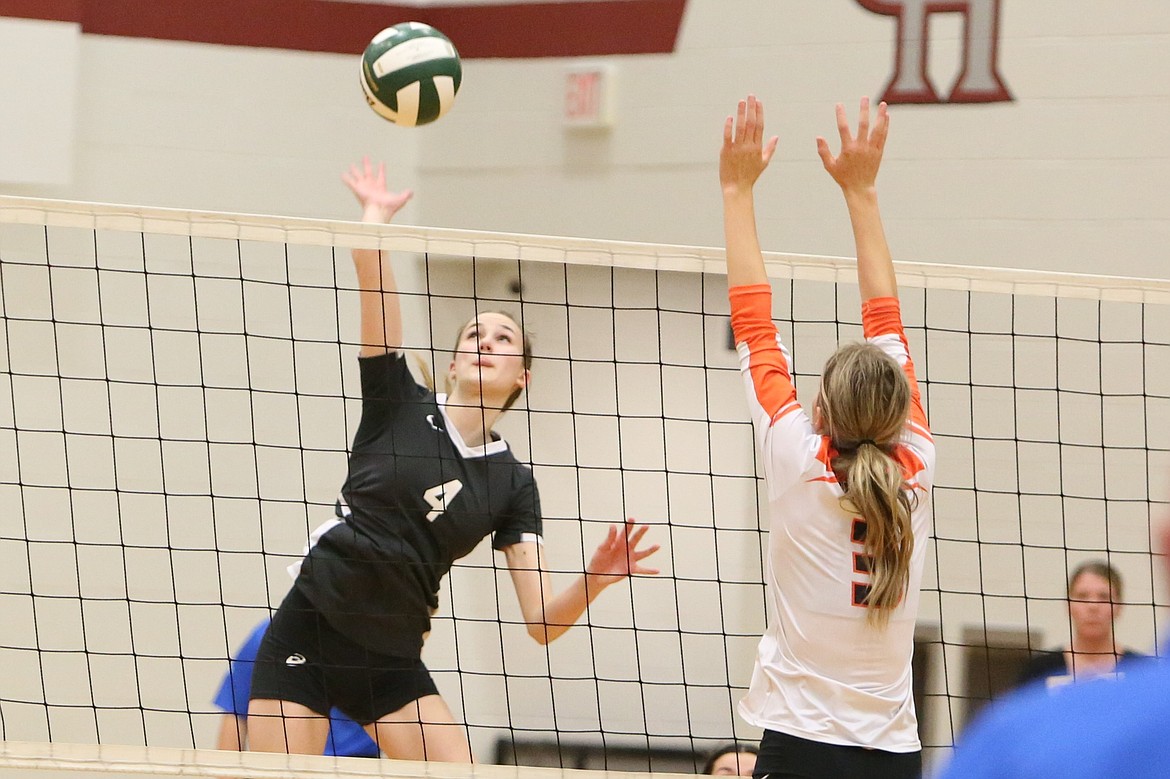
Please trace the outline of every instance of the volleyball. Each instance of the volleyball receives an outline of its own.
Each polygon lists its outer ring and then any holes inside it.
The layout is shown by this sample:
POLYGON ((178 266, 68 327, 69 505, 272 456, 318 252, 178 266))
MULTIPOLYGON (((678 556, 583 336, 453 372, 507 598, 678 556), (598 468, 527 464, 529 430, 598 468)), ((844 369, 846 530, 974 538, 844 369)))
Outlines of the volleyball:
POLYGON ((361 80, 364 93, 371 108, 381 116, 401 126, 413 126, 431 123, 445 114, 452 106, 461 82, 461 62, 455 47, 445 35, 429 25, 418 22, 404 22, 382 30, 372 40, 363 53, 361 80))

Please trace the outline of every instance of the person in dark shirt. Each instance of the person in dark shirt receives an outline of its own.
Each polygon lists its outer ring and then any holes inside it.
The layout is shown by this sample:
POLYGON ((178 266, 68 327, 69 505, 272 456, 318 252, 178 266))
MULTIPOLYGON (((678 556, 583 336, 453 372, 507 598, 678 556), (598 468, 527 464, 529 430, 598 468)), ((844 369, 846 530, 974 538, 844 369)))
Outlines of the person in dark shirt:
POLYGON ((1089 560, 1077 566, 1070 575, 1067 588, 1071 629, 1070 642, 1062 647, 1036 653, 1023 667, 1018 682, 1021 686, 1042 681, 1051 689, 1078 679, 1107 677, 1117 674, 1120 665, 1147 656, 1117 644, 1114 632, 1115 622, 1122 610, 1123 582, 1117 569, 1104 560, 1089 560))
MULTIPOLYGON (((566 633, 603 589, 632 575, 658 573, 641 563, 659 547, 641 545, 646 528, 628 519, 624 526, 612 525, 580 577, 559 593, 553 590, 544 560, 540 503, 534 476, 492 429, 495 422, 517 400, 529 382, 532 354, 528 337, 511 315, 483 312, 461 328, 447 377, 450 394, 438 394, 416 383, 401 352, 402 320, 391 264, 383 252, 357 248, 352 252, 360 290, 362 415, 352 444, 348 472, 332 519, 314 532, 292 589, 275 614, 259 650, 254 670, 248 721, 250 748, 259 751, 321 754, 329 725, 328 713, 333 706, 363 726, 388 758, 472 762, 466 730, 456 722, 420 657, 441 581, 454 563, 490 534, 494 548, 504 553, 529 635, 543 645, 566 633)), ((412 195, 388 191, 383 167, 365 161, 342 176, 363 207, 363 222, 387 223, 412 195)))
MULTIPOLYGON (((1035 684, 987 706, 957 744, 952 759, 937 779, 1162 779, 1170 773, 1170 740, 1165 736, 1170 716, 1170 665, 1164 655, 1133 664, 1114 681, 1078 683, 1050 690, 1035 684)), ((1170 574, 1170 521, 1164 520, 1156 534, 1157 556, 1161 558, 1166 574, 1170 574)))

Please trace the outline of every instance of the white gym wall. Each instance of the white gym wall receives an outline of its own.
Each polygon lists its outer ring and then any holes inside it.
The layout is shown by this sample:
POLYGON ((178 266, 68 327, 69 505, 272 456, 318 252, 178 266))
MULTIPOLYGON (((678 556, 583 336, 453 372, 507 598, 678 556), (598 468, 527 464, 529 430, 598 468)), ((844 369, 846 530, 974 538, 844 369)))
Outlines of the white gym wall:
MULTIPOLYGON (((768 249, 844 255, 852 250, 839 198, 815 156, 813 137, 833 133, 832 104, 880 94, 893 73, 895 21, 865 10, 856 0, 780 3, 764 0, 689 0, 675 53, 604 58, 614 68, 615 122, 610 131, 567 130, 562 124, 566 59, 466 60, 464 86, 454 110, 435 126, 413 129, 393 128, 366 108, 357 81, 357 57, 83 35, 76 60, 76 93, 56 68, 4 67, 8 93, 52 95, 55 106, 76 104, 76 122, 63 110, 46 132, 16 136, 21 148, 0 158, 42 159, 45 140, 72 135, 72 175, 33 185, 9 168, 0 169, 0 192, 84 200, 324 217, 352 216, 355 208, 337 179, 342 166, 366 153, 389 162, 396 182, 417 188, 417 204, 402 220, 431 225, 710 245, 722 241, 715 164, 722 119, 749 90, 766 100, 771 128, 783 136, 779 156, 760 188, 761 231, 768 249)), ((1166 80, 1170 6, 1160 0, 1070 6, 1058 0, 1001 1, 998 69, 1015 100, 1011 103, 896 105, 888 157, 881 182, 891 242, 900 259, 1164 277, 1164 247, 1170 228, 1170 201, 1161 194, 1170 166, 1162 139, 1170 118, 1170 81, 1166 80)), ((932 14, 929 76, 945 97, 958 74, 962 14, 932 14)), ((23 106, 5 101, 3 127, 9 127, 23 106)))

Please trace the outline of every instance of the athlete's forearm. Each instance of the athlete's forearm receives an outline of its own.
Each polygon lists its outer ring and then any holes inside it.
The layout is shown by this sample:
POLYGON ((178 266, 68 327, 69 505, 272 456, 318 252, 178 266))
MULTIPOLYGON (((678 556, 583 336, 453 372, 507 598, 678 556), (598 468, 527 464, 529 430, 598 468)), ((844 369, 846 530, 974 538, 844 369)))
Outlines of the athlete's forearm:
POLYGON ((897 297, 898 292, 892 260, 880 214, 876 189, 870 188, 845 191, 845 198, 853 231, 857 255, 857 268, 860 296, 863 301, 883 297, 897 297))
POLYGON ((730 191, 725 189, 723 195, 724 223, 729 287, 768 283, 758 237, 754 208, 754 197, 751 189, 730 191))
POLYGON ((607 585, 597 577, 585 574, 578 578, 562 591, 545 603, 543 621, 529 624, 529 632, 538 643, 547 644, 563 635, 576 624, 591 603, 607 585))
MULTIPOLYGON (((352 254, 360 292, 361 318, 361 356, 372 356, 396 350, 401 346, 402 334, 402 320, 396 284, 389 253, 371 249, 354 249, 352 254)), ((382 208, 370 204, 363 212, 362 221, 369 223, 384 223, 385 219, 382 208)))

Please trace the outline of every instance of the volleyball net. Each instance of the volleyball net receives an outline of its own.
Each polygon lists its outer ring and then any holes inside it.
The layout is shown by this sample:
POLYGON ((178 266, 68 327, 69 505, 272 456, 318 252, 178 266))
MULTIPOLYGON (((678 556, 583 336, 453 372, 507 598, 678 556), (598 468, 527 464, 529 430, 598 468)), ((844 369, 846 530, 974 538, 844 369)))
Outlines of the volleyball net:
MULTIPOLYGON (((244 756, 236 774, 206 755, 222 713, 211 702, 236 648, 283 598, 310 532, 331 516, 361 404, 356 363, 359 303, 349 250, 375 247, 393 252, 405 314, 405 347, 434 375, 445 375, 458 328, 478 311, 507 310, 534 335, 536 360, 528 392, 497 427, 540 484, 547 554, 555 579, 579 572, 610 524, 631 516, 650 525, 662 573, 610 588, 592 605, 583 623, 546 648, 527 638, 506 568, 486 543, 459 563, 445 582, 424 659, 482 761, 642 771, 695 771, 711 747, 759 736, 735 716, 764 623, 763 562, 766 532, 752 435, 730 331, 722 250, 0 198, 0 625, 0 766, 25 767, 21 756, 54 748, 90 757, 138 747, 134 760, 194 765, 188 775, 262 775, 271 756, 244 756)), ((1170 473, 1170 282, 898 262, 905 323, 939 452, 935 512, 915 653, 915 688, 924 746, 944 751, 980 704, 1006 688, 1027 651, 1068 642, 1067 572, 1084 558, 1108 559, 1126 580, 1119 640, 1149 652, 1166 622, 1149 537, 1170 473)), ((815 395, 820 367, 839 342, 862 337, 852 259, 768 254, 777 325, 793 351, 798 392, 807 403, 815 395)))

